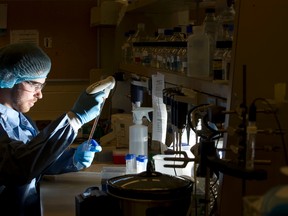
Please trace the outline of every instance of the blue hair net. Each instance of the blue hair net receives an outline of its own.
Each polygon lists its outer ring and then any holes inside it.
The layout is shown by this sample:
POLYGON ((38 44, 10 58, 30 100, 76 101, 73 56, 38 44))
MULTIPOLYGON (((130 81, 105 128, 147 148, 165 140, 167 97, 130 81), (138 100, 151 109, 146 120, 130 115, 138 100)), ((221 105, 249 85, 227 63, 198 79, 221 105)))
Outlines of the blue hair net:
POLYGON ((51 61, 47 54, 45 54, 41 48, 31 43, 17 43, 11 44, 0 48, 0 88, 12 88, 16 84, 20 83, 27 80, 31 80, 35 79, 46 78, 51 68, 51 61))

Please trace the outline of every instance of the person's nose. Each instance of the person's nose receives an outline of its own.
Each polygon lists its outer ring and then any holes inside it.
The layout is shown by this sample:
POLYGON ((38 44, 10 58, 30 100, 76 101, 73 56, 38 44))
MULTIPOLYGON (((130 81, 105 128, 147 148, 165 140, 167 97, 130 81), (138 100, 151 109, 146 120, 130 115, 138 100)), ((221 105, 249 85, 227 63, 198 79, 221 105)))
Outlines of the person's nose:
POLYGON ((42 99, 43 97, 42 90, 38 90, 35 94, 38 99, 42 99))

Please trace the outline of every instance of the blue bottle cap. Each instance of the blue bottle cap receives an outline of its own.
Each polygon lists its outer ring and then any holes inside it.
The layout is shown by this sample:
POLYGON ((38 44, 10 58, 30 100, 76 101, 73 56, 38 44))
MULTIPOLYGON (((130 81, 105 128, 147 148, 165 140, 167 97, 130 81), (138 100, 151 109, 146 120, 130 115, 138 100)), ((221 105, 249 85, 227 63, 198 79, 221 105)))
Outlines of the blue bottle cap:
POLYGON ((126 160, 130 160, 135 158, 137 156, 134 154, 127 154, 125 157, 126 160))
POLYGON ((136 158, 137 161, 141 162, 145 162, 146 159, 147 161, 147 156, 143 155, 138 155, 136 158))

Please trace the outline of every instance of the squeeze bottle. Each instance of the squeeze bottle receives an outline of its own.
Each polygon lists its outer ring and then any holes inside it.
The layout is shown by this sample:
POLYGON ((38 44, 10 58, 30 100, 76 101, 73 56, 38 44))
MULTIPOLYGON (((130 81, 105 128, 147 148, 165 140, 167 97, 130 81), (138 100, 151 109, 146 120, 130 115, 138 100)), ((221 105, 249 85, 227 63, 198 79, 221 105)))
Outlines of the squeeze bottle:
POLYGON ((144 116, 150 121, 148 114, 149 112, 153 111, 153 108, 147 107, 139 107, 132 110, 133 114, 133 119, 134 125, 130 126, 129 129, 129 153, 131 154, 135 154, 136 156, 141 155, 148 155, 148 128, 147 126, 142 124, 142 119, 144 116))

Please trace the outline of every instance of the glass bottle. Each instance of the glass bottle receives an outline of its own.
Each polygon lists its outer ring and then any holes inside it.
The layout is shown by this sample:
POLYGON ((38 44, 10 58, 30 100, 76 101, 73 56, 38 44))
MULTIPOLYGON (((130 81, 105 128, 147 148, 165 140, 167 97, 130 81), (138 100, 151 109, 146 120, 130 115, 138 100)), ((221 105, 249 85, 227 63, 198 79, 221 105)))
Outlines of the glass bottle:
POLYGON ((157 36, 155 40, 155 41, 160 42, 166 41, 165 33, 164 35, 165 29, 163 28, 158 28, 157 32, 157 36))
POLYGON ((148 36, 145 30, 145 24, 143 23, 138 23, 137 26, 137 30, 135 34, 134 35, 131 40, 133 44, 133 55, 134 63, 139 64, 143 63, 142 62, 143 56, 143 47, 142 47, 138 44, 136 44, 134 43, 145 42, 148 40, 148 36))
POLYGON ((121 49, 121 54, 122 52, 121 57, 122 57, 121 59, 121 63, 126 63, 127 50, 128 44, 127 42, 129 37, 129 33, 127 32, 125 32, 124 35, 126 39, 124 43, 122 44, 121 49))
POLYGON ((178 70, 179 72, 184 74, 187 75, 187 47, 181 47, 179 50, 179 55, 180 61, 179 70, 178 70))
POLYGON ((142 50, 142 57, 141 62, 143 66, 151 66, 152 54, 152 47, 150 46, 143 46, 141 52, 142 50))
POLYGON ((212 60, 214 52, 216 45, 216 36, 217 24, 217 20, 215 14, 215 8, 206 8, 205 11, 205 17, 203 22, 204 32, 209 36, 210 52, 210 69, 208 70, 212 71, 212 60))
POLYGON ((136 64, 141 64, 142 58, 142 47, 138 45, 135 45, 134 43, 133 48, 133 62, 136 64))
POLYGON ((229 67, 230 70, 230 58, 229 60, 227 55, 232 46, 232 41, 217 41, 216 43, 216 47, 213 58, 212 63, 213 79, 216 80, 228 80, 228 75, 229 71, 227 71, 227 67, 229 67))
POLYGON ((156 45, 153 47, 152 48, 152 55, 151 66, 156 68, 160 68, 160 62, 162 62, 162 52, 163 46, 160 45, 161 42, 165 42, 166 40, 166 38, 164 32, 165 29, 163 28, 158 28, 157 32, 157 36, 155 38, 156 45))
POLYGON ((126 40, 122 46, 121 49, 122 47, 122 63, 124 63, 128 64, 133 62, 133 49, 132 38, 135 33, 135 31, 133 30, 129 30, 131 31, 125 32, 125 34, 126 40))
POLYGON ((137 30, 132 40, 134 42, 144 42, 148 41, 148 36, 145 30, 145 24, 143 23, 138 23, 137 26, 137 30))
MULTIPOLYGON (((170 70, 171 66, 171 47, 167 44, 168 45, 164 46, 161 53, 162 53, 162 64, 161 62, 162 67, 161 68, 168 70, 170 70)), ((172 36, 173 34, 173 30, 171 29, 165 29, 164 32, 164 36, 165 34, 166 41, 171 41, 172 36)))
POLYGON ((217 41, 216 44, 216 48, 213 57, 212 64, 213 80, 223 80, 224 73, 223 70, 223 56, 225 52, 225 41, 217 41))
POLYGON ((203 23, 204 28, 204 32, 209 36, 212 43, 216 42, 215 41, 215 37, 217 28, 217 20, 215 14, 215 8, 206 8, 205 11, 205 17, 203 23))
POLYGON ((223 56, 223 64, 224 76, 224 80, 227 81, 229 80, 230 76, 230 70, 232 54, 232 41, 228 41, 226 42, 227 44, 227 48, 223 56))
POLYGON ((217 20, 217 34, 216 36, 218 41, 223 40, 232 40, 233 42, 234 24, 235 16, 234 1, 232 0, 227 0, 227 7, 218 15, 217 20))
POLYGON ((181 70, 181 57, 180 59, 181 52, 181 48, 182 47, 178 46, 177 42, 181 42, 185 41, 185 33, 182 32, 182 30, 181 26, 176 26, 178 27, 174 27, 173 32, 173 34, 170 40, 172 43, 175 42, 171 47, 171 58, 170 56, 171 61, 170 70, 177 72, 180 72, 181 70))

